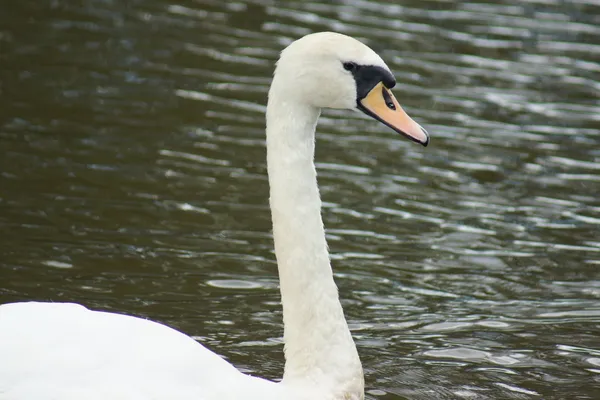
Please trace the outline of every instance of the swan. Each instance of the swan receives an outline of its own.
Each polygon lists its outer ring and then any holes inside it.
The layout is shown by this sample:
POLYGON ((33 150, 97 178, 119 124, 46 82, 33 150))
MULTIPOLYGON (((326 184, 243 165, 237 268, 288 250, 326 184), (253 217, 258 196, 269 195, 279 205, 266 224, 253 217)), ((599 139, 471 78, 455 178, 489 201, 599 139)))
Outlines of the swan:
POLYGON ((322 32, 307 35, 293 42, 281 52, 270 87, 266 115, 267 160, 274 242, 280 282, 281 301, 283 309, 285 366, 282 381, 276 382, 244 374, 222 358, 186 335, 162 324, 133 316, 90 310, 81 305, 69 303, 20 302, 0 305, 0 399, 5 400, 226 400, 230 399, 259 400, 355 400, 364 398, 364 381, 361 363, 341 306, 332 272, 321 214, 321 205, 314 162, 315 129, 321 108, 358 109, 416 142, 426 146, 429 140, 427 132, 404 112, 390 90, 395 84, 395 79, 386 64, 375 52, 359 41, 338 33, 322 32))

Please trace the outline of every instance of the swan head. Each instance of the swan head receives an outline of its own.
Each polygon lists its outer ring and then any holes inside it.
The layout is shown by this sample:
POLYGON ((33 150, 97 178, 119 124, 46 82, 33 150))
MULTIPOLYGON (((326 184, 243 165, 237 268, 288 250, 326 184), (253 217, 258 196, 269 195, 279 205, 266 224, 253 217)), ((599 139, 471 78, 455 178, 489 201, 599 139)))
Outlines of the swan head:
POLYGON ((295 41, 282 51, 274 74, 273 86, 285 94, 286 101, 300 103, 319 108, 353 109, 359 110, 381 122, 410 139, 425 146, 429 143, 428 133, 405 113, 390 90, 396 85, 396 80, 388 67, 378 54, 360 41, 338 33, 328 32, 321 32, 307 35, 295 41))

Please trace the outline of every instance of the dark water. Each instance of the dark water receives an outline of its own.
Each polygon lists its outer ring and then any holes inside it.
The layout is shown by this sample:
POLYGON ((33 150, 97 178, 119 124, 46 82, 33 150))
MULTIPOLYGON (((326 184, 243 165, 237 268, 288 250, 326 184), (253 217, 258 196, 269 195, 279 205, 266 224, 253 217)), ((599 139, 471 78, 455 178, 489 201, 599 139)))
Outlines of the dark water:
POLYGON ((281 312, 270 230, 264 143, 264 103, 277 52, 295 38, 314 31, 335 30, 363 39, 386 59, 400 81, 395 93, 408 112, 432 133, 432 143, 426 150, 396 135, 384 127, 350 112, 326 112, 319 125, 317 157, 325 219, 338 285, 366 373, 368 399, 600 399, 600 3, 596 0, 548 0, 469 2, 441 0, 303 2, 190 0, 185 2, 98 0, 68 1, 7 0, 0 5, 0 302, 23 300, 77 301, 95 308, 119 311, 160 320, 195 336, 245 370, 278 379, 283 369, 281 312))

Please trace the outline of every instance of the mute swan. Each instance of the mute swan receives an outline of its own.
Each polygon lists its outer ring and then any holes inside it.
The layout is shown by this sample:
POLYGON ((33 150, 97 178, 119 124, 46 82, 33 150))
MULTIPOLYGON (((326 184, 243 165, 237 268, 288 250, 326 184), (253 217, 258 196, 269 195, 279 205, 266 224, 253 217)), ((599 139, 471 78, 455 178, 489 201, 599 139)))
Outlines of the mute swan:
POLYGON ((267 159, 274 241, 279 273, 283 312, 286 363, 282 381, 278 383, 243 374, 230 364, 188 336, 162 324, 136 317, 90 310, 78 304, 28 302, 0 305, 0 400, 148 400, 226 400, 230 399, 261 400, 355 400, 364 398, 364 383, 362 367, 339 300, 332 273, 320 210, 321 206, 314 163, 315 129, 321 108, 358 109, 418 143, 428 145, 428 134, 403 111, 389 89, 395 85, 395 80, 389 69, 378 55, 359 41, 337 33, 323 32, 308 35, 292 43, 281 53, 270 88, 266 115, 267 159))

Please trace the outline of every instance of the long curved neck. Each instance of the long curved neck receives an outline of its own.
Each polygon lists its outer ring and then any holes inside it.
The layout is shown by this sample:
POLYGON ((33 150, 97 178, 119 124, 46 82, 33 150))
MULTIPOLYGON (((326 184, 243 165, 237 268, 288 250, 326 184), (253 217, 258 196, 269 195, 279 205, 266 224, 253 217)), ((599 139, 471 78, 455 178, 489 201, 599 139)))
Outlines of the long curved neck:
POLYGON ((362 397, 363 385, 362 367, 342 310, 332 272, 321 214, 321 205, 314 163, 315 130, 320 109, 296 102, 285 96, 284 84, 278 81, 276 76, 270 91, 267 109, 267 156, 274 241, 279 273, 283 309, 285 354, 286 359, 284 382, 310 381, 319 384, 330 384, 349 393, 361 392, 358 397, 362 397))

